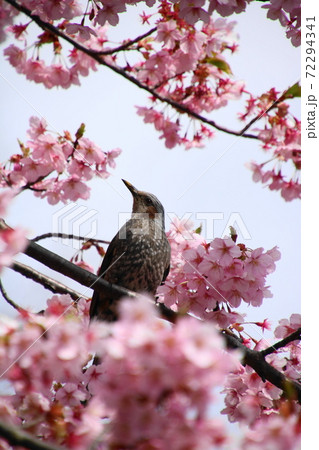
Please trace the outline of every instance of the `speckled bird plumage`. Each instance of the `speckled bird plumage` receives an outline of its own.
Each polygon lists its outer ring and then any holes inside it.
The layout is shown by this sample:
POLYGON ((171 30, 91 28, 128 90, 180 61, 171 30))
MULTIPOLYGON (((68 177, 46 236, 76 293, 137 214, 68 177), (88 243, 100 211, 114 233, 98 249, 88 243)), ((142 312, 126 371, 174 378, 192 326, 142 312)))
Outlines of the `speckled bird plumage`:
MULTIPOLYGON (((164 208, 158 199, 152 194, 138 190, 126 181, 122 180, 133 195, 133 207, 131 219, 126 222, 110 243, 98 274, 109 282, 136 292, 147 292, 154 296, 157 288, 168 275, 170 260, 170 245, 165 234, 164 215, 164 208)), ((103 295, 95 290, 90 307, 90 319, 113 321, 118 317, 117 305, 121 295, 107 292, 103 295)))

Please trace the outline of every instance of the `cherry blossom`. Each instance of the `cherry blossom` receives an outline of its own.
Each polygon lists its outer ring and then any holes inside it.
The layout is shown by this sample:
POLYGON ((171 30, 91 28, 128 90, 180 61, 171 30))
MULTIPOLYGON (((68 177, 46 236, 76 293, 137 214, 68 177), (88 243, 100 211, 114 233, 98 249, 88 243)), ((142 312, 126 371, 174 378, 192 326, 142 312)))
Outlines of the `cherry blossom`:
POLYGON ((283 319, 279 321, 279 325, 275 330, 275 336, 280 339, 283 339, 296 330, 301 327, 301 318, 300 314, 292 314, 290 318, 290 320, 286 319, 283 319))
POLYGON ((263 148, 266 153, 272 152, 271 157, 266 162, 259 164, 252 162, 246 165, 253 173, 253 181, 262 183, 267 185, 270 190, 279 190, 283 198, 287 201, 291 201, 301 196, 300 174, 301 164, 301 125, 299 120, 290 114, 288 104, 284 102, 279 103, 274 109, 274 113, 269 111, 265 115, 265 111, 278 99, 278 93, 273 89, 264 94, 258 99, 250 98, 247 105, 246 114, 240 117, 245 118, 253 114, 263 114, 266 123, 264 128, 259 131, 259 137, 263 143, 263 148), (265 165, 274 164, 271 169, 265 171, 265 165), (292 175, 288 176, 289 165, 292 175))
POLYGON ((226 407, 220 413, 227 415, 230 422, 238 422, 247 424, 251 426, 263 416, 277 409, 276 402, 281 396, 281 390, 268 382, 265 383, 251 368, 241 366, 240 368, 229 375, 225 385, 224 393, 226 394, 225 399, 225 403, 226 407))
MULTIPOLYGON (((211 326, 201 324, 193 319, 181 319, 173 329, 157 320, 151 305, 143 298, 138 301, 127 300, 122 303, 122 321, 115 325, 114 333, 106 349, 102 364, 97 368, 92 366, 86 373, 89 391, 103 393, 109 400, 109 407, 115 410, 112 429, 109 443, 118 442, 123 446, 138 442, 144 436, 148 436, 149 442, 156 442, 163 448, 168 445, 178 448, 187 442, 192 447, 206 448, 221 439, 221 443, 225 438, 221 427, 217 437, 215 420, 210 421, 206 418, 208 399, 212 397, 207 388, 219 383, 223 379, 225 372, 220 372, 221 342, 211 326), (194 374, 198 382, 192 387, 188 380, 194 374), (186 418, 190 407, 193 411, 193 418, 186 418), (114 376, 118 371, 121 366, 121 377, 114 376), (179 431, 183 423, 183 437, 179 431), (140 374, 139 380, 135 375, 140 374), (210 335, 210 339, 205 338, 210 335)), ((226 366, 233 363, 229 360, 223 362, 226 366)))
POLYGON ((258 248, 254 250, 248 249, 242 244, 236 244, 230 237, 216 238, 209 244, 196 233, 186 230, 192 239, 181 239, 182 225, 175 219, 168 234, 172 250, 170 274, 164 284, 158 288, 159 299, 168 307, 184 312, 190 312, 202 318, 216 321, 222 328, 238 321, 243 323, 243 318, 240 314, 233 312, 231 308, 238 308, 243 301, 256 307, 261 305, 264 299, 273 296, 266 285, 266 277, 275 270, 275 264, 280 258, 280 253, 276 247, 268 251, 258 248))
POLYGON ((15 16, 19 14, 17 10, 13 8, 3 0, 0 0, 0 42, 3 42, 7 38, 6 27, 11 25, 15 16))
MULTIPOLYGON (((132 76, 164 97, 180 104, 196 114, 203 114, 227 106, 228 102, 249 95, 246 113, 239 114, 242 120, 254 113, 263 114, 268 121, 264 129, 259 129, 258 136, 264 149, 272 152, 272 159, 275 163, 271 170, 263 171, 264 164, 254 163, 254 180, 258 178, 272 190, 278 190, 287 202, 299 198, 301 192, 299 179, 300 159, 300 123, 289 115, 288 106, 282 102, 275 107, 276 115, 264 114, 270 103, 279 99, 273 89, 258 99, 248 92, 243 82, 232 75, 230 65, 225 56, 227 51, 235 52, 238 46, 238 37, 234 31, 235 23, 211 14, 214 10, 223 17, 244 11, 249 1, 243 0, 222 1, 180 0, 158 2, 158 17, 155 22, 155 14, 149 14, 147 21, 152 17, 157 27, 157 34, 140 41, 137 45, 129 46, 129 52, 110 56, 104 56, 105 61, 132 76), (292 161, 294 173, 289 176, 281 169, 292 161), (193 27, 198 22, 198 28, 193 27)), ((97 70, 97 61, 75 48, 63 59, 63 40, 56 38, 54 49, 54 63, 48 64, 41 56, 42 47, 52 43, 52 36, 45 31, 34 44, 30 45, 26 34, 28 23, 8 28, 24 45, 20 48, 12 43, 4 52, 10 63, 30 80, 43 84, 48 88, 60 87, 67 88, 72 84, 80 85, 80 78, 89 74, 91 70, 97 70), (30 54, 33 46, 37 49, 36 53, 30 54)), ((116 25, 131 2, 127 1, 99 1, 92 5, 87 19, 89 24, 71 22, 84 14, 78 2, 35 2, 30 0, 23 3, 44 20, 64 20, 59 26, 80 43, 95 51, 111 49, 108 36, 110 30, 106 24, 116 25)), ((159 101, 153 97, 151 107, 138 107, 137 112, 148 123, 152 123, 169 150, 181 144, 187 149, 204 147, 206 140, 213 137, 213 133, 199 121, 181 114, 179 110, 168 108, 163 112, 159 101)), ((272 19, 278 18, 295 44, 300 34, 300 1, 296 0, 289 5, 281 0, 273 0, 262 7, 268 8, 268 16, 272 19)), ((100 176, 107 177, 107 173, 103 167, 98 167, 100 176)), ((21 175, 15 174, 16 183, 22 185, 21 175)), ((153 6, 155 1, 146 1, 146 6, 153 6)), ((51 203, 55 202, 52 195, 51 203)))
MULTIPOLYGON (((264 339, 256 340, 248 333, 247 325, 253 325, 260 334, 271 327, 269 320, 247 321, 239 309, 242 302, 257 308, 272 295, 266 279, 275 269, 280 256, 279 249, 249 248, 235 240, 234 234, 207 242, 186 219, 179 220, 175 217, 167 234, 172 249, 171 270, 166 282, 158 289, 159 301, 178 313, 175 325, 164 322, 158 315, 152 299, 142 296, 121 301, 119 306, 120 318, 116 323, 89 322, 90 299, 80 298, 75 301, 68 295, 52 295, 42 315, 19 309, 17 319, 0 319, 0 372, 13 393, 0 399, 0 417, 3 422, 20 427, 38 439, 71 449, 106 448, 211 449, 233 444, 223 418, 246 426, 240 446, 246 449, 298 449, 300 440, 300 408, 294 397, 284 401, 281 390, 262 378, 250 367, 239 362, 241 355, 225 348, 219 329, 235 333, 244 345, 257 351, 270 348, 266 361, 289 379, 300 382, 301 356, 299 339, 277 347, 264 339), (220 416, 216 394, 222 386, 225 406, 220 416)), ((168 149, 183 145, 186 150, 203 147, 214 134, 210 125, 193 118, 192 114, 205 116, 228 105, 230 101, 246 99, 246 106, 239 116, 240 121, 254 124, 252 131, 267 155, 265 163, 250 162, 254 182, 260 182, 289 201, 300 197, 301 122, 291 114, 287 100, 299 95, 297 85, 280 95, 274 88, 258 96, 253 95, 231 70, 232 55, 240 46, 234 22, 223 18, 244 11, 250 0, 151 0, 134 2, 130 0, 97 0, 86 5, 76 0, 21 0, 20 4, 94 53, 103 51, 100 60, 143 85, 152 94, 148 106, 137 106, 137 113, 145 122, 153 125, 168 149), (142 13, 141 18, 151 32, 139 40, 114 42, 111 29, 120 22, 122 15, 137 3, 154 8, 142 13), (159 97, 168 101, 165 109, 159 97)), ((118 148, 105 151, 85 135, 83 123, 73 137, 69 131, 54 133, 44 118, 31 117, 26 142, 19 141, 20 151, 0 166, 0 214, 5 215, 13 198, 29 189, 52 205, 89 198, 90 190, 87 182, 95 176, 107 179, 121 152, 118 148)), ((47 31, 34 33, 32 21, 27 20, 5 1, 0 0, 0 42, 10 35, 12 40, 4 51, 5 57, 18 73, 48 89, 67 88, 81 83, 81 78, 98 69, 100 63, 77 48, 66 46, 62 38, 47 31)), ((300 1, 269 0, 264 6, 270 19, 279 21, 294 46, 300 44, 300 1)), ((18 227, 0 230, 0 269, 11 264, 14 257, 27 246, 26 231, 18 227)), ((281 340, 300 328, 300 314, 292 314, 289 319, 281 319, 274 332, 275 338, 281 340)), ((72 260, 76 265, 93 272, 93 268, 84 259, 84 251, 94 245, 101 256, 105 250, 97 244, 84 243, 72 260)), ((0 446, 9 450, 10 445, 1 438, 0 446)))
POLYGON ((292 44, 297 47, 301 45, 301 33, 300 29, 301 25, 301 4, 300 0, 293 0, 288 2, 284 0, 269 0, 271 1, 262 7, 268 9, 267 17, 273 20, 279 20, 282 26, 287 27, 286 33, 287 37, 291 39, 292 44))
POLYGON ((241 447, 244 450, 266 450, 276 448, 282 450, 296 450, 300 449, 301 430, 300 417, 291 415, 287 417, 282 414, 273 413, 268 416, 263 416, 255 425, 253 429, 247 431, 241 447))
POLYGON ((22 251, 26 248, 27 243, 26 236, 26 230, 21 228, 14 229, 10 229, 0 230, 0 272, 2 271, 3 267, 11 265, 13 261, 13 257, 18 253, 22 251))
POLYGON ((47 131, 48 126, 45 120, 34 117, 30 117, 30 129, 27 132, 29 139, 26 144, 20 143, 21 154, 13 155, 10 160, 0 169, 0 183, 2 187, 9 186, 15 189, 32 187, 36 196, 47 199, 50 204, 55 204, 59 202, 75 201, 80 198, 87 199, 90 194, 90 188, 84 183, 96 175, 106 179, 109 175, 109 167, 115 168, 115 160, 120 154, 122 150, 116 149, 104 152, 88 138, 83 137, 84 125, 81 126, 77 132, 77 137, 73 140, 69 132, 65 132, 63 136, 59 135, 55 136, 47 131))
POLYGON ((49 301, 44 318, 34 315, 5 324, 1 327, 0 352, 0 368, 15 389, 15 394, 10 397, 2 414, 12 417, 11 421, 18 422, 18 417, 24 421, 24 428, 31 433, 69 448, 85 449, 97 438, 106 446, 134 444, 136 448, 140 448, 140 440, 149 445, 156 443, 162 449, 172 444, 175 449, 189 445, 194 448, 220 447, 226 440, 226 432, 219 419, 209 417, 208 408, 214 398, 212 390, 220 385, 229 371, 237 366, 237 356, 225 353, 223 342, 212 325, 202 323, 192 318, 179 320, 175 327, 170 327, 158 318, 154 308, 148 298, 140 297, 133 301, 129 299, 121 301, 121 318, 117 323, 110 325, 95 323, 88 325, 68 295, 54 295, 49 301), (96 351, 100 359, 100 365, 86 365, 96 351), (107 414, 110 426, 104 429, 102 419, 107 414), (34 363, 38 369, 35 374, 34 363))

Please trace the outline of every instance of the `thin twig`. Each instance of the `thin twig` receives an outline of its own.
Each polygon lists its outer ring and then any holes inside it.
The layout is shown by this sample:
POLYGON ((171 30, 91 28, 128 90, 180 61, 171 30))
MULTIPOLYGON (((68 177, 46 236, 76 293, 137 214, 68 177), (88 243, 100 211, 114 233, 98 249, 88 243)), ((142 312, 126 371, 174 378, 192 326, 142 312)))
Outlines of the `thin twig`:
POLYGON ((275 344, 265 349, 260 352, 263 356, 266 356, 274 352, 280 348, 287 346, 290 343, 297 340, 301 340, 301 328, 299 328, 288 336, 275 344))
POLYGON ((282 93, 280 97, 276 100, 267 108, 262 112, 257 115, 249 122, 245 125, 241 131, 241 133, 245 133, 245 131, 249 129, 252 125, 271 110, 273 109, 280 103, 287 98, 285 96, 290 87, 289 86, 283 93, 282 93))
POLYGON ((22 5, 18 4, 15 0, 4 0, 8 3, 26 15, 39 25, 43 29, 48 31, 55 35, 60 37, 68 42, 77 49, 81 51, 89 56, 100 64, 107 67, 123 77, 141 89, 146 91, 159 101, 168 104, 178 111, 196 119, 228 134, 253 139, 259 139, 258 136, 240 131, 231 130, 218 124, 214 121, 207 118, 193 111, 184 105, 177 102, 167 97, 164 97, 148 86, 142 83, 123 69, 117 66, 111 64, 104 60, 102 56, 96 53, 92 50, 79 43, 53 25, 42 20, 39 16, 32 14, 30 10, 22 5))
POLYGON ((21 307, 10 298, 7 293, 2 283, 1 278, 0 281, 0 290, 3 297, 6 302, 11 306, 18 311, 22 310, 21 309, 21 307))
POLYGON ((93 50, 93 53, 100 55, 109 55, 123 51, 127 50, 129 47, 147 37, 157 30, 157 27, 154 27, 147 32, 139 36, 132 40, 130 40, 123 44, 119 46, 109 50, 101 51, 93 50))
POLYGON ((58 233, 50 232, 34 237, 36 238, 30 239, 34 242, 37 242, 44 239, 55 237, 63 239, 67 239, 82 240, 86 242, 90 242, 94 243, 95 242, 105 244, 110 244, 110 241, 100 239, 96 239, 88 238, 84 236, 80 236, 72 234, 58 233))
POLYGON ((69 294, 73 300, 77 301, 81 298, 87 299, 88 297, 84 296, 78 292, 57 281, 50 277, 41 273, 27 265, 21 263, 17 261, 15 261, 10 268, 15 271, 26 277, 40 284, 45 288, 49 290, 54 293, 65 294, 69 294))

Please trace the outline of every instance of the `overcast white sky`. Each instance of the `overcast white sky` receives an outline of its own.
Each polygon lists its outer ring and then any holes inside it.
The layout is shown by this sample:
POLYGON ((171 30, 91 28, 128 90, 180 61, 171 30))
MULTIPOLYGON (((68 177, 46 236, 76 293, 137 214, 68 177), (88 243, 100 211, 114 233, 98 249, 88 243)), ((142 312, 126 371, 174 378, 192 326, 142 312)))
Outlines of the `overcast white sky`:
MULTIPOLYGON (((2 161, 18 151, 17 138, 24 140, 30 115, 44 115, 51 129, 61 132, 66 129, 74 133, 83 121, 86 125, 86 135, 104 150, 120 147, 124 153, 117 159, 117 167, 108 181, 97 179, 90 182, 91 196, 88 201, 78 201, 77 205, 97 212, 93 218, 81 227, 80 232, 86 234, 97 221, 97 237, 110 240, 119 228, 118 218, 121 213, 131 211, 132 197, 120 179, 125 178, 140 189, 154 193, 162 202, 167 212, 182 216, 189 212, 197 227, 201 221, 196 219, 198 213, 223 213, 223 219, 215 222, 214 237, 221 237, 231 213, 238 213, 251 237, 248 241, 239 233, 239 241, 252 248, 263 247, 268 250, 277 244, 282 254, 275 273, 268 278, 274 297, 266 300, 261 308, 241 307, 238 312, 247 312, 249 320, 262 320, 268 317, 275 326, 279 319, 300 311, 300 201, 286 203, 278 194, 252 182, 250 171, 243 165, 252 159, 262 162, 268 159, 256 141, 235 137, 216 131, 215 137, 202 149, 194 149, 187 152, 182 148, 166 149, 158 134, 151 125, 145 125, 136 114, 134 105, 147 105, 147 94, 104 67, 81 80, 81 86, 65 90, 46 90, 42 86, 28 82, 2 59, 0 68, 1 122, 0 148, 2 161)), ((235 78, 245 80, 248 90, 255 94, 260 94, 272 87, 282 91, 297 82, 300 76, 300 51, 292 46, 279 23, 266 19, 266 13, 257 2, 247 6, 247 12, 229 18, 238 22, 236 30, 240 36, 238 53, 228 58, 235 78)), ((20 195, 10 209, 7 221, 10 225, 22 225, 30 230, 29 238, 52 230, 53 215, 63 208, 62 204, 51 206, 27 192, 20 195)), ((43 308, 51 293, 7 269, 3 277, 3 283, 10 296, 18 303, 35 311, 43 308)), ((241 125, 236 116, 240 109, 240 102, 232 102, 227 110, 218 110, 210 115, 216 122, 233 129, 240 129, 241 125)), ((133 24, 137 17, 133 6, 127 14, 122 15, 121 24, 127 31, 121 38, 134 38, 141 30, 133 24)), ((71 243, 67 245, 46 240, 41 244, 69 259, 75 251, 71 243)), ((57 279, 65 281, 62 277, 23 255, 20 260, 57 279)), ((92 251, 87 260, 96 268, 100 265, 100 258, 92 251)), ((14 311, 1 299, 0 313, 14 315, 14 311)), ((300 118, 298 101, 294 101, 292 111, 300 118)), ((68 285, 80 288, 74 283, 67 280, 68 285)), ((257 330, 251 329, 253 335, 258 338, 257 330)))

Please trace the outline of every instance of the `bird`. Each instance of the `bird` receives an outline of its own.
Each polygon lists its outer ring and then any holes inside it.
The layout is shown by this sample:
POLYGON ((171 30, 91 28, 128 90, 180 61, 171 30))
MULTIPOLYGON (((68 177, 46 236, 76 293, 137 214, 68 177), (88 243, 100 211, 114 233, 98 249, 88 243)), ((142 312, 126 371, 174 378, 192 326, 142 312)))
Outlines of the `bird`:
MULTIPOLYGON (((122 227, 110 242, 98 273, 98 276, 111 283, 139 293, 148 293, 154 296, 159 285, 165 281, 170 269, 170 262, 171 248, 165 232, 164 213, 164 207, 155 195, 137 189, 130 183, 123 178, 123 182, 133 196, 132 216, 122 227)), ((91 301, 89 314, 91 320, 111 322, 118 320, 118 304, 122 295, 111 291, 99 292, 95 290, 91 301)))

